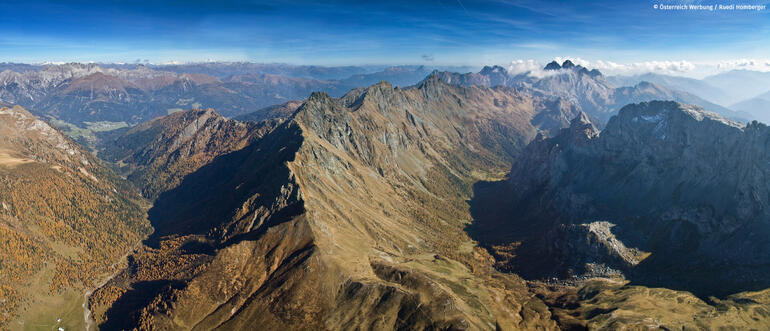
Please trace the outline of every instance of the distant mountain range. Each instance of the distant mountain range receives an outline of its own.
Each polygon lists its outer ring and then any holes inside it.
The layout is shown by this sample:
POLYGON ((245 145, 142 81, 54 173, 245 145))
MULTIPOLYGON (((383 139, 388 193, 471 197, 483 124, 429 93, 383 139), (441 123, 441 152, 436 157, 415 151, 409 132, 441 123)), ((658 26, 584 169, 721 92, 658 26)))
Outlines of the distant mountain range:
POLYGON ((378 71, 368 67, 327 67, 253 64, 249 63, 216 63, 167 66, 72 64, 36 66, 18 64, 1 64, 0 68, 4 69, 0 74, 0 102, 22 105, 41 117, 55 119, 85 127, 94 122, 123 122, 133 125, 186 108, 215 108, 225 116, 234 116, 255 111, 264 107, 307 97, 312 91, 324 91, 337 97, 356 87, 368 85, 384 80, 392 81, 395 85, 412 85, 424 78, 432 69, 420 66, 389 67, 378 71))
POLYGON ((747 100, 742 101, 731 105, 732 110, 733 109, 751 114, 758 120, 764 123, 770 123, 770 90, 768 92, 747 100))
POLYGON ((744 70, 734 70, 698 79, 649 73, 635 76, 615 76, 607 77, 607 81, 616 86, 631 86, 643 81, 647 81, 664 86, 670 89, 683 91, 717 103, 737 112, 749 119, 756 119, 765 123, 770 123, 770 105, 767 101, 770 96, 770 73, 744 70))
POLYGON ((762 72, 746 70, 733 70, 704 78, 703 81, 713 86, 718 87, 727 93, 731 98, 727 101, 730 103, 736 103, 770 91, 770 72, 762 72))
POLYGON ((607 82, 616 87, 633 86, 644 81, 664 86, 668 88, 682 91, 704 98, 721 105, 728 105, 732 104, 735 97, 731 97, 726 91, 703 80, 678 76, 650 73, 631 76, 610 76, 606 77, 607 82))
MULTIPOLYGON (((423 66, 367 67, 330 67, 243 63, 208 63, 181 65, 142 65, 138 64, 108 65, 71 63, 59 65, 0 64, 0 102, 24 106, 35 114, 53 121, 73 137, 109 127, 130 126, 183 109, 196 108, 212 108, 228 118, 257 112, 264 108, 302 99, 314 91, 323 91, 337 97, 354 88, 370 85, 383 80, 402 87, 416 84, 437 69, 423 66)), ((477 72, 468 72, 468 67, 447 67, 437 73, 447 82, 460 85, 503 86, 513 87, 538 96, 560 98, 586 112, 600 125, 625 104, 653 100, 671 100, 698 105, 736 120, 764 119, 763 99, 746 101, 735 105, 737 112, 707 100, 732 100, 726 91, 710 83, 731 84, 738 73, 723 74, 700 80, 651 74, 629 77, 605 77, 597 70, 590 70, 567 60, 563 63, 550 62, 540 74, 527 73, 513 74, 501 66, 488 66, 477 72)), ((750 74, 759 87, 762 74, 750 74)))

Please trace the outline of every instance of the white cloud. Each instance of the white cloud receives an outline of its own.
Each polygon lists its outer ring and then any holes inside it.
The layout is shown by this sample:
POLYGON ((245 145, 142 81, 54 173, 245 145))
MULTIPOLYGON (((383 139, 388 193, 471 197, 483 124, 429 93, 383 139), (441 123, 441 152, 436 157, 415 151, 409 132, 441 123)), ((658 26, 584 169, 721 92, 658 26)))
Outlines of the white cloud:
POLYGON ((519 59, 521 60, 516 60, 512 61, 508 68, 508 71, 513 74, 520 74, 528 72, 537 71, 542 69, 544 67, 540 63, 532 59, 527 60, 523 60, 519 59))
POLYGON ((516 75, 521 74, 526 74, 533 77, 541 78, 562 73, 561 71, 548 71, 544 70, 545 64, 538 61, 531 59, 526 60, 516 60, 512 61, 508 68, 509 73, 516 75))
POLYGON ((766 59, 736 59, 738 60, 726 61, 722 61, 715 64, 716 68, 721 71, 726 71, 740 69, 760 71, 770 71, 770 60, 766 59))
POLYGON ((596 61, 596 68, 607 72, 607 74, 619 74, 623 75, 636 74, 641 74, 651 72, 655 73, 679 75, 689 73, 696 69, 696 65, 691 62, 682 60, 680 61, 651 61, 637 62, 626 64, 621 64, 608 61, 600 61, 596 61))
POLYGON ((626 63, 620 63, 603 60, 590 61, 582 58, 556 57, 555 60, 561 63, 565 60, 570 59, 575 65, 581 65, 590 69, 597 69, 608 75, 626 75, 641 74, 650 72, 668 74, 682 74, 690 72, 696 69, 696 64, 685 60, 675 61, 666 60, 662 61, 649 61, 626 63))

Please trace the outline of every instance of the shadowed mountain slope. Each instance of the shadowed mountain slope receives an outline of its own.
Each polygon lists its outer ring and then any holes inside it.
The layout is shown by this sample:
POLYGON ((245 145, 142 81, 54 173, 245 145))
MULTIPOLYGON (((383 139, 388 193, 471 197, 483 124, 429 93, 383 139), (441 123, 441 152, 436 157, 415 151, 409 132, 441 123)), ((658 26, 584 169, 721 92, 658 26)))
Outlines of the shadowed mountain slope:
POLYGON ((534 291, 551 309, 554 318, 562 329, 591 329, 604 330, 648 328, 675 329, 762 329, 770 323, 770 284, 766 275, 769 260, 767 242, 761 239, 768 235, 767 143, 770 132, 762 123, 743 126, 697 107, 670 102, 655 101, 626 106, 599 132, 585 115, 580 116, 553 138, 536 137, 515 161, 508 180, 475 184, 471 211, 474 219, 467 231, 494 255, 496 268, 529 278, 534 291))
POLYGON ((766 142, 770 132, 763 124, 753 124, 746 127, 696 107, 670 102, 652 102, 626 106, 599 133, 584 116, 574 120, 570 127, 552 139, 536 138, 515 163, 508 181, 495 196, 504 196, 506 210, 478 210, 487 221, 477 223, 477 232, 482 240, 492 245, 519 242, 512 260, 503 262, 521 274, 533 278, 557 276, 568 278, 583 275, 625 275, 636 283, 691 291, 699 295, 724 295, 744 290, 764 289, 770 286, 766 276, 770 247, 760 238, 770 233, 768 202, 766 142))
POLYGON ((277 126, 281 120, 268 120, 260 122, 240 122, 226 119, 211 109, 179 112, 147 122, 133 128, 114 139, 103 142, 100 157, 110 162, 116 163, 133 183, 139 188, 144 196, 150 199, 155 199, 161 193, 177 186, 184 176, 195 171, 218 156, 238 150, 250 144, 277 126))

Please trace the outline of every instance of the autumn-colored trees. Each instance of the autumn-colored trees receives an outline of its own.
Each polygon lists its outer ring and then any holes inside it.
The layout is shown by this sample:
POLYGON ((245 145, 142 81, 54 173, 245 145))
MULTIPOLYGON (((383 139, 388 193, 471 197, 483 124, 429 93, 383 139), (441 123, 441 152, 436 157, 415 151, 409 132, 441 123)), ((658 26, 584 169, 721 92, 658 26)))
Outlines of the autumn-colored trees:
POLYGON ((44 163, 30 163, 11 169, 0 169, 0 260, 0 309, 0 325, 7 323, 23 303, 31 296, 40 293, 57 292, 65 288, 80 288, 93 285, 110 270, 111 265, 150 231, 144 211, 139 205, 136 195, 126 194, 126 189, 109 173, 97 166, 92 166, 84 172, 72 167, 65 166, 54 168, 44 163), (50 270, 44 285, 31 282, 45 270, 50 270), (95 180, 84 173, 94 174, 95 180))

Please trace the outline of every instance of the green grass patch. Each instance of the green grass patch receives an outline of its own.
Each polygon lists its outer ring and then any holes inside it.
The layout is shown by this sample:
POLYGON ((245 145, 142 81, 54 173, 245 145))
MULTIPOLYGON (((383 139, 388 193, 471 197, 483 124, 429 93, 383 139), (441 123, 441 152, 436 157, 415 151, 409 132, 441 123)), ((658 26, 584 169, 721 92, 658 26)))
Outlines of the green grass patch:
POLYGON ((73 290, 69 290, 57 295, 43 296, 36 299, 17 322, 12 324, 11 328, 18 327, 18 330, 32 331, 41 330, 56 330, 60 327, 66 330, 85 330, 84 311, 82 305, 84 301, 83 293, 77 292, 73 290))
POLYGON ((53 266, 49 264, 31 280, 30 285, 24 289, 31 294, 30 304, 22 311, 19 318, 8 325, 9 330, 56 330, 60 327, 66 330, 83 330, 85 326, 83 303, 85 298, 82 292, 71 289, 58 293, 51 294, 48 290, 49 283, 54 274, 53 266))

